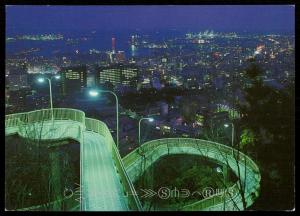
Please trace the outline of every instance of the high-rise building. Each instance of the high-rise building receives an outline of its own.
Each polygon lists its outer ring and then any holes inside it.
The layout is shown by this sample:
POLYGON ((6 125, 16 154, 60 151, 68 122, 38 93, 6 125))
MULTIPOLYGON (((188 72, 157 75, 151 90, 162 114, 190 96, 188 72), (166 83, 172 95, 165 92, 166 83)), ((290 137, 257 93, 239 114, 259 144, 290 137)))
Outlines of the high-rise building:
POLYGON ((117 63, 121 63, 125 62, 126 58, 125 57, 125 52, 123 51, 118 51, 116 54, 116 61, 117 63))
POLYGON ((115 45, 116 41, 115 43, 116 40, 113 36, 112 38, 112 52, 114 55, 116 51, 115 46, 115 45))
POLYGON ((130 86, 132 82, 135 78, 136 80, 138 76, 138 71, 139 71, 137 66, 133 64, 115 64, 110 66, 104 67, 100 67, 96 69, 96 77, 95 81, 96 85, 100 85, 106 83, 104 82, 109 82, 111 83, 115 86, 119 84, 121 84, 125 86, 130 86))
POLYGON ((65 95, 76 92, 77 91, 81 91, 85 88, 87 87, 87 70, 86 66, 73 66, 71 67, 66 67, 61 70, 61 78, 62 94, 65 95))
POLYGON ((93 73, 89 73, 87 77, 87 87, 90 88, 94 87, 95 85, 95 74, 93 73))
POLYGON ((113 50, 113 52, 107 51, 109 52, 106 52, 109 58, 111 64, 120 63, 124 63, 126 61, 125 52, 123 51, 118 51, 116 54, 113 50))

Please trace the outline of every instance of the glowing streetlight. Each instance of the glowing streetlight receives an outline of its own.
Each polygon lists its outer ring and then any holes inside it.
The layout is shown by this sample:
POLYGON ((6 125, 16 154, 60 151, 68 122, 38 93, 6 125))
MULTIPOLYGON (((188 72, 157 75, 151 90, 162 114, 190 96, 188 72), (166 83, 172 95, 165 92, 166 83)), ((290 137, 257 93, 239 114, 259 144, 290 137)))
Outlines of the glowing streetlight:
POLYGON ((97 97, 98 96, 100 92, 109 93, 113 95, 114 95, 116 102, 116 128, 117 126, 116 133, 116 138, 117 148, 119 145, 119 116, 118 105, 119 107, 118 99, 117 95, 113 92, 109 90, 90 90, 89 93, 89 95, 93 97, 97 97))
POLYGON ((219 167, 217 167, 216 170, 218 173, 222 173, 222 169, 219 167))
POLYGON ((99 95, 99 93, 97 91, 91 90, 89 93, 90 96, 95 97, 99 95))
POLYGON ((149 118, 148 120, 149 122, 153 122, 155 120, 153 118, 149 118))
POLYGON ((40 77, 36 80, 40 83, 44 83, 47 78, 49 86, 50 97, 50 101, 51 115, 52 125, 54 122, 53 107, 52 92, 52 88, 51 81, 54 77, 57 81, 58 80, 60 79, 60 75, 54 75, 56 76, 52 76, 50 79, 46 77, 40 77))
MULTIPOLYGON (((231 145, 232 149, 232 154, 233 154, 234 140, 234 124, 232 123, 230 123, 232 131, 231 145)), ((224 123, 224 127, 228 128, 229 126, 230 125, 226 123, 225 125, 224 123)))
MULTIPOLYGON (((216 170, 217 172, 222 174, 223 176, 223 183, 226 189, 227 189, 226 186, 227 188, 226 183, 225 175, 221 167, 217 167, 216 170)), ((223 198, 223 209, 225 212, 225 193, 224 191, 223 198)), ((226 127, 225 124, 224 126, 226 127)))
POLYGON ((139 142, 139 146, 141 146, 141 121, 144 120, 149 120, 147 121, 152 122, 155 120, 152 118, 148 117, 144 117, 140 119, 139 122, 139 131, 138 136, 139 142))
POLYGON ((46 80, 43 78, 38 78, 38 80, 37 78, 38 82, 42 83, 46 80))

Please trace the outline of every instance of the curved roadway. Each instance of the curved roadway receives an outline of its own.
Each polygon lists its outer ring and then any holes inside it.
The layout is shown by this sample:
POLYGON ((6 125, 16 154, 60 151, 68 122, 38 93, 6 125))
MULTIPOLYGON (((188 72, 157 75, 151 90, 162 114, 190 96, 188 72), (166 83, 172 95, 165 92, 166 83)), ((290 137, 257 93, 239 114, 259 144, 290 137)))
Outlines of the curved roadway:
POLYGON ((82 142, 81 149, 81 160, 82 172, 81 187, 82 210, 87 211, 128 211, 127 203, 127 199, 123 191, 119 176, 116 171, 112 158, 105 141, 104 137, 97 133, 83 130, 83 138, 81 132, 83 128, 82 124, 78 122, 69 120, 56 120, 53 127, 51 121, 45 121, 43 124, 39 123, 27 124, 26 126, 16 127, 5 127, 5 134, 7 135, 18 134, 23 137, 27 137, 36 138, 36 132, 33 132, 38 128, 42 128, 41 135, 41 139, 45 140, 54 139, 60 139, 71 138, 82 142))
MULTIPOLYGON (((259 196, 260 182, 261 177, 257 165, 247 156, 240 152, 240 159, 236 160, 232 153, 232 148, 224 145, 204 140, 185 138, 167 138, 165 139, 154 140, 144 143, 140 148, 140 153, 138 148, 124 157, 123 160, 126 170, 133 182, 137 180, 149 166, 163 156, 175 154, 192 154, 212 158, 223 164, 228 165, 236 175, 240 177, 242 185, 245 185, 245 191, 244 195, 246 200, 246 206, 249 207, 255 200, 259 196), (145 167, 142 170, 141 167, 145 167)), ((183 207, 181 210, 224 210, 223 202, 220 196, 214 196, 183 207)), ((236 193, 230 197, 230 199, 226 200, 226 210, 242 210, 244 209, 242 201, 241 193, 236 191, 236 193)), ((238 185, 237 183, 233 189, 238 189, 238 185)))
MULTIPOLYGON (((18 134, 23 137, 35 139, 40 138, 44 140, 53 139, 64 139, 69 138, 77 140, 81 143, 81 199, 82 201, 81 210, 88 211, 124 211, 128 210, 130 205, 129 201, 132 197, 127 197, 124 192, 124 188, 120 182, 121 179, 115 167, 108 139, 98 133, 86 129, 86 124, 78 121, 68 120, 55 120, 53 125, 51 121, 48 121, 23 124, 18 118, 13 116, 6 116, 7 124, 5 130, 5 135, 18 134), (35 132, 42 127, 38 137, 35 132)), ((232 156, 232 148, 216 143, 203 140, 184 138, 170 138, 150 141, 144 144, 140 148, 144 154, 144 157, 137 153, 138 149, 130 153, 123 159, 126 169, 125 175, 129 175, 130 179, 134 181, 142 174, 140 169, 141 163, 148 167, 161 157, 171 154, 194 154, 212 158, 222 163, 227 163, 230 168, 237 174, 239 168, 241 175, 241 181, 245 186, 245 194, 247 207, 251 205, 259 195, 260 183, 260 175, 258 167, 250 158, 243 154, 237 166, 236 160, 232 156)), ((212 197, 186 206, 181 210, 223 210, 223 204, 217 196, 212 197)), ((237 193, 230 199, 226 201, 226 210, 242 210, 243 206, 241 200, 241 196, 237 193)), ((78 111, 69 111, 75 113, 75 118, 78 118, 78 111)), ((67 110, 68 109, 57 109, 57 112, 67 110)), ((37 113, 40 111, 32 111, 37 113)), ((49 113, 49 110, 44 111, 49 113)))
POLYGON ((83 180, 82 181, 83 189, 82 187, 83 193, 82 199, 83 201, 83 211, 97 211, 101 210, 110 211, 123 211, 128 210, 126 205, 126 201, 122 191, 120 181, 115 169, 111 155, 109 152, 105 143, 104 137, 96 133, 88 131, 89 132, 84 132, 84 136, 82 173, 83 180))

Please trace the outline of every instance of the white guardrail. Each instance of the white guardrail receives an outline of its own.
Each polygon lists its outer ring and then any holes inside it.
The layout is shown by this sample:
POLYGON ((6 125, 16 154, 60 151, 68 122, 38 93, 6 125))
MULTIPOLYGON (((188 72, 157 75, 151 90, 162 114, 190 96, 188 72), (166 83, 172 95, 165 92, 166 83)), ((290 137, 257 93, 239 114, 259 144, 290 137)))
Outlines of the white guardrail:
MULTIPOLYGON (((215 154, 219 154, 222 156, 214 158, 221 161, 224 157, 228 158, 232 157, 233 158, 232 154, 234 151, 235 157, 234 162, 238 162, 240 168, 246 164, 247 173, 251 173, 252 181, 254 181, 251 188, 245 190, 244 196, 245 198, 247 207, 253 204, 254 200, 259 196, 260 185, 261 177, 260 172, 258 167, 251 158, 244 154, 228 146, 214 142, 209 141, 205 140, 188 138, 164 138, 166 139, 161 139, 149 141, 143 144, 140 149, 145 155, 150 154, 161 147, 170 148, 183 148, 189 147, 194 149, 194 152, 200 152, 197 154, 204 156, 209 156, 205 153, 209 152, 215 154), (239 155, 239 159, 235 156, 239 155)), ((181 210, 185 211, 210 210, 224 202, 223 194, 219 193, 211 196, 205 199, 197 201, 194 203, 184 206, 181 210)), ((227 190, 235 193, 230 197, 227 196, 225 201, 228 205, 231 201, 232 206, 228 209, 235 210, 240 210, 243 208, 240 191, 240 186, 239 182, 237 182, 227 190)), ((138 152, 138 148, 124 157, 123 161, 126 168, 127 169, 137 162, 140 162, 142 156, 138 152)), ((186 153, 192 154, 190 150, 186 153)), ((151 161, 152 164, 156 161, 151 161)), ((165 154, 161 152, 162 156, 165 154)), ((172 151, 169 152, 172 154, 172 151)), ((160 157, 156 158, 156 160, 160 157)))
MULTIPOLYGON (((104 136, 107 142, 106 143, 112 155, 113 160, 117 171, 120 177, 121 183, 124 187, 124 191, 128 198, 128 206, 130 210, 142 211, 141 204, 131 181, 125 170, 121 157, 109 130, 106 125, 106 124, 98 120, 85 117, 85 113, 79 110, 67 108, 53 108, 53 117, 54 121, 61 120, 69 120, 81 123, 83 127, 87 130, 92 131, 101 135, 104 136)), ((11 128, 18 128, 24 125, 29 124, 41 122, 52 121, 52 114, 51 109, 43 109, 24 113, 11 114, 5 116, 5 130, 9 130, 11 128)))

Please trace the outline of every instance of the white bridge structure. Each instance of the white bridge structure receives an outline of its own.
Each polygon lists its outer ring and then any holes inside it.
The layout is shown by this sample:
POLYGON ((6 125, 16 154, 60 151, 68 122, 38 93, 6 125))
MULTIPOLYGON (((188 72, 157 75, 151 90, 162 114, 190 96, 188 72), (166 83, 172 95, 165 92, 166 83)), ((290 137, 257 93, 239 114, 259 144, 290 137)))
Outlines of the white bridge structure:
POLYGON ((199 201, 185 206, 180 209, 186 211, 197 211, 201 210, 208 211, 220 211, 224 210, 229 211, 244 210, 244 207, 242 199, 244 198, 246 207, 251 206, 259 195, 261 177, 258 166, 246 155, 228 146, 206 140, 187 138, 166 138, 162 139, 154 140, 145 143, 138 149, 134 150, 123 158, 123 161, 127 172, 132 181, 136 181, 143 173, 148 168, 159 159, 164 156, 180 154, 197 155, 212 159, 218 163, 223 165, 223 171, 228 167, 239 177, 240 181, 238 181, 227 189, 227 193, 217 193, 199 201))
MULTIPOLYGON (((53 117, 50 109, 46 109, 8 115, 5 116, 5 136, 16 134, 27 139, 54 140, 74 139, 80 143, 80 203, 77 210, 86 211, 143 211, 138 195, 132 183, 140 177, 147 167, 148 167, 161 157, 172 154, 192 154, 212 158, 232 169, 235 174, 241 177, 239 181, 230 188, 235 192, 230 197, 217 194, 207 198, 185 206, 181 210, 186 211, 217 210, 224 210, 224 202, 225 204, 225 210, 243 210, 242 195, 245 199, 246 207, 252 205, 255 200, 259 195, 261 177, 258 166, 247 156, 227 146, 220 144, 204 140, 183 138, 172 138, 153 140, 145 143, 139 148, 130 153, 122 159, 120 155, 110 132, 105 123, 98 120, 85 117, 85 113, 79 110, 64 108, 55 108, 53 111, 53 117), (142 170, 140 170, 141 164, 146 168, 142 170), (243 188, 244 193, 240 193, 243 188)), ((59 210, 59 204, 62 200, 46 204, 51 206, 53 210, 59 210)), ((32 210, 43 209, 43 205, 29 207, 21 210, 32 210)))

